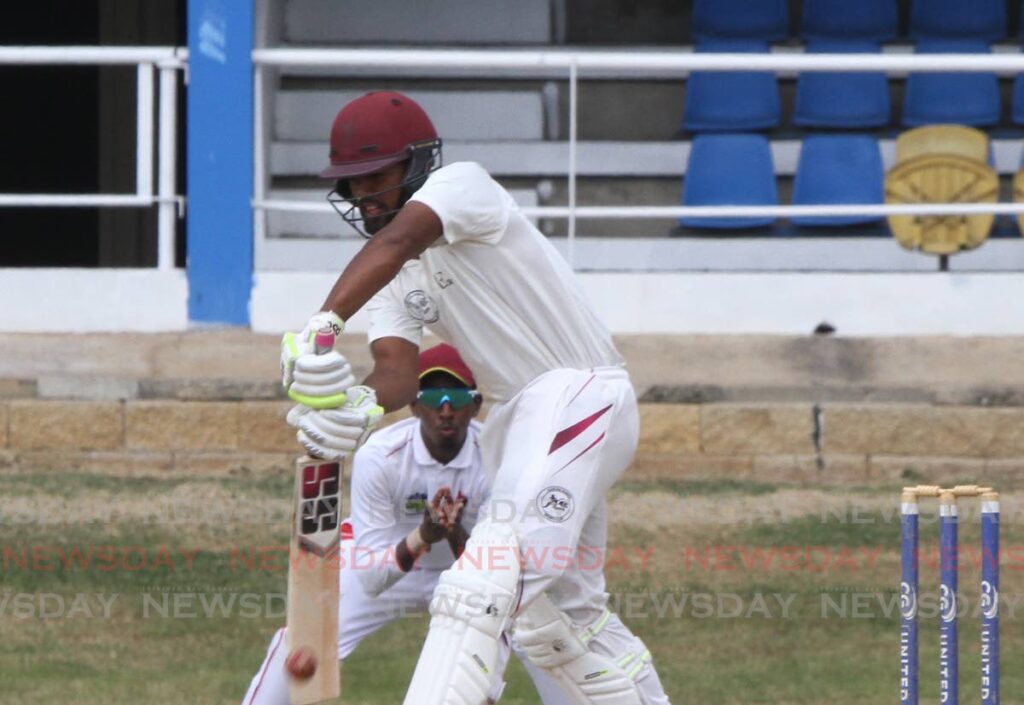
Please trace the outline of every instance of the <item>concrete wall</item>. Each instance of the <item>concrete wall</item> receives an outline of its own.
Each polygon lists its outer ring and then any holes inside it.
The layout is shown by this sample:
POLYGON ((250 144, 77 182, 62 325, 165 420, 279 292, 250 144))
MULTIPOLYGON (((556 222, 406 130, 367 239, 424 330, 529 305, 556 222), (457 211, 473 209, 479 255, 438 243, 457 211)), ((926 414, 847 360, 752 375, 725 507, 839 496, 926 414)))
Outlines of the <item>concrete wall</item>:
MULTIPOLYGON (((892 484, 922 480, 938 483, 984 480, 995 485, 1014 483, 1024 470, 1024 408, 940 407, 922 404, 670 404, 642 403, 641 441, 636 460, 627 476, 636 479, 724 479, 826 484, 855 482, 892 484)), ((197 401, 171 399, 95 401, 70 401, 25 398, 0 401, 0 466, 68 472, 83 471, 130 474, 157 471, 199 473, 278 472, 289 468, 298 448, 292 432, 283 420, 290 402, 257 400, 197 401)))
MULTIPOLYGON (((642 435, 636 464, 629 472, 633 478, 701 478, 826 483, 968 482, 982 479, 1005 488, 1024 473, 1024 338, 894 338, 858 339, 812 336, 656 336, 617 337, 641 401, 642 435)), ((74 335, 0 335, 0 468, 40 468, 58 471, 214 473, 275 472, 287 468, 299 449, 283 417, 290 404, 283 398, 278 376, 278 336, 223 329, 168 334, 74 335)), ((343 335, 337 344, 361 379, 372 365, 363 335, 343 335)))
POLYGON ((1024 408, 939 407, 922 404, 722 404, 691 405, 646 404, 641 407, 643 436, 633 475, 660 478, 705 478, 800 482, 871 482, 898 483, 922 478, 936 483, 982 479, 995 484, 1014 481, 1024 469, 1024 408))

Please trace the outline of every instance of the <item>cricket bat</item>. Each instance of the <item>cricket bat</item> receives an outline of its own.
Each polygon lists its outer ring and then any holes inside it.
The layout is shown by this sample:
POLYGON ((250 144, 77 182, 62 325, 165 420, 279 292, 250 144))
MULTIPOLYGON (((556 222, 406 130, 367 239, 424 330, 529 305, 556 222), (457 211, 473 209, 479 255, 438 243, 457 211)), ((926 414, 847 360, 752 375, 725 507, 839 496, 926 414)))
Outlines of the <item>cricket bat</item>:
MULTIPOLYGON (((286 645, 289 656, 301 649, 313 657, 314 672, 306 678, 289 677, 290 698, 293 705, 307 705, 340 697, 340 677, 337 656, 337 637, 338 631, 340 518, 342 491, 342 463, 303 455, 295 461, 294 509, 289 554, 286 645)), ((334 341, 334 335, 317 334, 316 345, 318 353, 332 349, 334 341)))
POLYGON ((339 585, 338 560, 342 470, 341 463, 304 456, 296 460, 295 491, 295 511, 290 550, 287 602, 286 652, 291 655, 298 649, 307 649, 315 659, 315 671, 309 678, 288 680, 292 705, 306 705, 340 697, 340 677, 337 656, 339 585))

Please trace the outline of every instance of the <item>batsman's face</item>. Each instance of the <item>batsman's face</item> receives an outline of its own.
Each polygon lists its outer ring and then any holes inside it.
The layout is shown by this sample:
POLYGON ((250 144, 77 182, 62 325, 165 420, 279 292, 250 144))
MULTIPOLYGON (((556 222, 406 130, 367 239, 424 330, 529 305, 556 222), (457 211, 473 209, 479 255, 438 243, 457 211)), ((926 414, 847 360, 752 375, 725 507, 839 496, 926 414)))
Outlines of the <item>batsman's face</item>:
POLYGON ((389 222, 399 207, 401 188, 407 168, 407 162, 400 162, 375 173, 349 178, 349 188, 352 196, 355 201, 362 216, 366 231, 371 234, 377 232, 389 222))
MULTIPOLYGON (((412 407, 413 414, 420 420, 421 432, 428 450, 446 455, 457 454, 466 440, 469 425, 472 419, 479 413, 481 402, 477 401, 455 410, 450 403, 444 403, 437 410, 419 402, 413 402, 412 407)), ((426 377, 421 383, 421 389, 440 388, 465 387, 460 381, 444 373, 436 372, 426 377)))

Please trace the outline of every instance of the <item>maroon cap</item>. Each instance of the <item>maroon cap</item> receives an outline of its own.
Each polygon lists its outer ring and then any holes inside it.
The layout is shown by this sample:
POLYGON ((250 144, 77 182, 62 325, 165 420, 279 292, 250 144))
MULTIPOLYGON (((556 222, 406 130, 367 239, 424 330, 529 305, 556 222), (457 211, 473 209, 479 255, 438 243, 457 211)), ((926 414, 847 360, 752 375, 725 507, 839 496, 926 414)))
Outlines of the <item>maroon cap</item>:
POLYGON ((419 359, 419 379, 421 380, 427 375, 434 372, 445 372, 471 388, 476 388, 476 382, 470 369, 462 359, 456 348, 450 345, 443 343, 421 352, 419 359))
POLYGON ((323 178, 337 179, 370 174, 409 158, 414 147, 421 143, 437 140, 438 135, 429 117, 415 101, 401 93, 381 91, 367 94, 350 102, 341 109, 333 122, 330 138, 330 165, 319 174, 323 178))

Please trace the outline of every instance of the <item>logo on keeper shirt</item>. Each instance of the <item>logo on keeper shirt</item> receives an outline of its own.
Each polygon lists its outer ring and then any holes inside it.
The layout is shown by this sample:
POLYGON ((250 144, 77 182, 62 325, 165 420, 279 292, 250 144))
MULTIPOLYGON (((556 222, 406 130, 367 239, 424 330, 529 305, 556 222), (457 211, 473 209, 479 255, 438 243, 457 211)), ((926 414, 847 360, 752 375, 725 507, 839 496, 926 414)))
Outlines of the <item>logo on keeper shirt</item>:
POLYGON ((427 506, 427 494, 424 492, 414 492, 407 497, 405 503, 405 514, 414 515, 422 514, 425 510, 427 506))
POLYGON ((437 271, 434 275, 434 279, 439 288, 444 289, 453 284, 453 279, 442 271, 437 271))
POLYGON ((561 523, 570 518, 574 510, 574 498, 567 489, 557 486, 549 486, 540 492, 536 501, 538 510, 547 518, 554 522, 561 523))
POLYGON ((409 292, 405 297, 404 301, 408 313, 414 318, 425 324, 436 323, 439 318, 439 311, 437 306, 433 299, 421 290, 417 289, 409 292))

